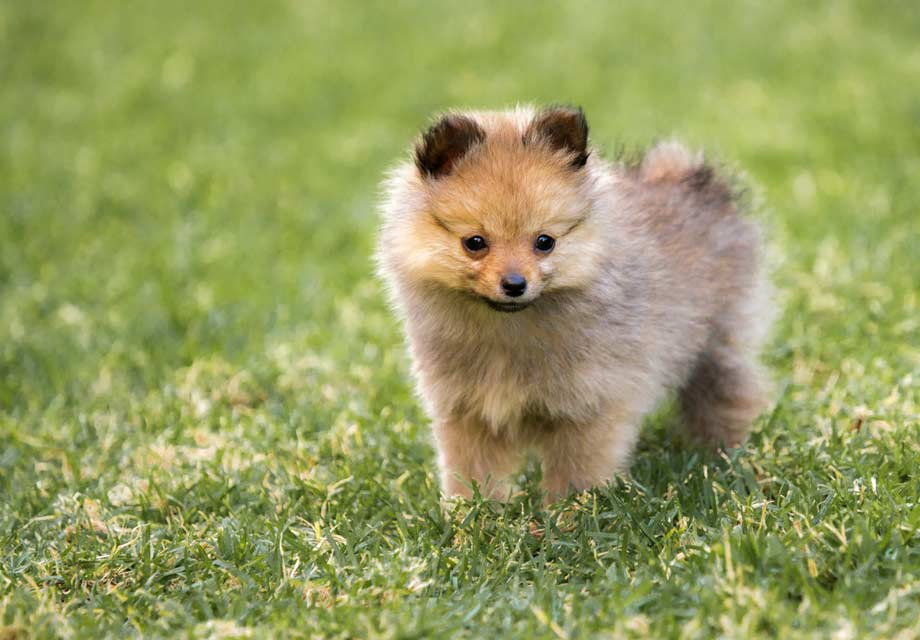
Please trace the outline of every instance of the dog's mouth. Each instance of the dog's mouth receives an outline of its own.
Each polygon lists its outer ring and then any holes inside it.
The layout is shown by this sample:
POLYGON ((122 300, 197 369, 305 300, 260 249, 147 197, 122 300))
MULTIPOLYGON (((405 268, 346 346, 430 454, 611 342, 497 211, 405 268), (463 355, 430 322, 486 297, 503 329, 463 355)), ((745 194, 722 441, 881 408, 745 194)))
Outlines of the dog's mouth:
POLYGON ((499 302, 486 297, 481 298, 493 309, 505 313, 512 313, 520 311, 528 307, 530 303, 528 302, 499 302))

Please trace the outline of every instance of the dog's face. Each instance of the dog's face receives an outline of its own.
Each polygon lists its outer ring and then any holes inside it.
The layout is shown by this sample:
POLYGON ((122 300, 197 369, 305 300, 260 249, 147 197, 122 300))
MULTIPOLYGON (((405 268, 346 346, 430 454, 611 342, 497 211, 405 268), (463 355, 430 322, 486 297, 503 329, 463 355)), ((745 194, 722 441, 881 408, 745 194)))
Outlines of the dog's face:
POLYGON ((558 289, 591 286, 601 245, 592 232, 591 203, 585 166, 587 159, 587 125, 580 110, 560 108, 537 113, 446 115, 430 128, 416 147, 414 175, 397 178, 392 190, 390 207, 396 210, 385 223, 380 249, 384 264, 395 265, 403 276, 417 282, 434 283, 467 293, 499 312, 522 311, 541 296, 558 289))

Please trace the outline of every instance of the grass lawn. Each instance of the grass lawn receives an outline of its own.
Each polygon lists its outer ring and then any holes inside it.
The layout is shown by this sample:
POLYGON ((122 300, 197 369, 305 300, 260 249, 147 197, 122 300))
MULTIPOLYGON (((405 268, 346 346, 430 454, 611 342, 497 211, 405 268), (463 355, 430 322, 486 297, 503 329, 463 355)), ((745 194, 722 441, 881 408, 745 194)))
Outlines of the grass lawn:
POLYGON ((22 2, 0 3, 0 639, 125 636, 217 638, 286 636, 420 638, 751 637, 915 638, 920 634, 920 12, 914 2, 703 2, 699 4, 335 2, 22 2), (371 270, 377 182, 434 111, 452 106, 503 107, 521 101, 583 104, 599 148, 635 148, 673 133, 744 172, 756 213, 767 224, 781 312, 765 357, 777 381, 776 401, 743 450, 720 456, 686 448, 672 433, 673 413, 666 408, 648 422, 629 478, 543 510, 533 469, 523 475, 523 492, 507 506, 477 500, 442 514, 426 418, 413 394, 400 333, 371 270))

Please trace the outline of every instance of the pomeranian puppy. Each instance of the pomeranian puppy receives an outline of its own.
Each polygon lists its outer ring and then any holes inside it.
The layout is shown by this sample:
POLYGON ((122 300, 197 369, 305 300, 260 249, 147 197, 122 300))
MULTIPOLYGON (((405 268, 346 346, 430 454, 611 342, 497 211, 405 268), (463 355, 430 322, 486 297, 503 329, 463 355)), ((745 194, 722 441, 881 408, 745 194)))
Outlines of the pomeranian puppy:
POLYGON ((675 143, 658 144, 637 163, 607 162, 588 147, 588 125, 580 108, 556 107, 539 110, 521 107, 503 112, 451 112, 438 119, 416 144, 412 160, 397 167, 386 182, 377 255, 379 270, 405 326, 419 394, 433 422, 443 489, 446 495, 470 496, 473 481, 488 496, 507 499, 510 478, 529 450, 541 456, 543 486, 549 499, 600 484, 627 470, 643 417, 673 388, 678 391, 684 426, 692 439, 718 446, 740 445, 765 402, 763 377, 756 358, 766 329, 765 284, 759 265, 760 241, 756 225, 740 216, 732 188, 698 155, 675 143))

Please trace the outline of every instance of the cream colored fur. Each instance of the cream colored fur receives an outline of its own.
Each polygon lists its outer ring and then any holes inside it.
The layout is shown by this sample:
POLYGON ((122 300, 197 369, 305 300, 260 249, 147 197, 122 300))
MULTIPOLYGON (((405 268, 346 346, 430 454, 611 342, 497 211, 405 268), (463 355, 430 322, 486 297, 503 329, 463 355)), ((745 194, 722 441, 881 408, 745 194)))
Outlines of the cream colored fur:
POLYGON ((689 436, 716 445, 739 445, 764 404, 763 379, 757 358, 766 325, 758 232, 754 224, 738 215, 730 190, 702 159, 674 142, 654 147, 637 166, 607 162, 594 151, 583 166, 572 166, 573 151, 533 127, 542 112, 522 107, 511 111, 457 114, 482 138, 451 159, 446 175, 428 175, 411 161, 398 166, 386 181, 377 259, 392 301, 405 326, 419 394, 432 420, 444 492, 468 497, 472 480, 495 498, 507 497, 509 479, 527 451, 536 451, 542 460, 544 485, 549 498, 598 485, 627 470, 643 417, 661 401, 668 389, 677 388, 689 436), (527 277, 526 308, 513 314, 496 311, 484 299, 505 300, 499 282, 510 269, 527 277), (471 257, 460 240, 476 233, 489 240, 487 254, 471 257), (554 250, 545 256, 533 250, 534 237, 545 233, 557 239, 554 250))

